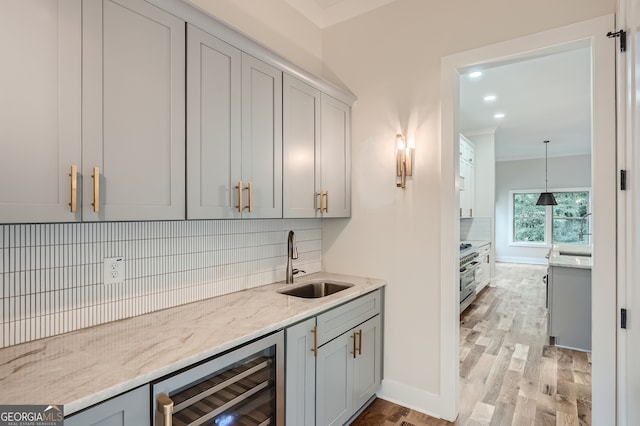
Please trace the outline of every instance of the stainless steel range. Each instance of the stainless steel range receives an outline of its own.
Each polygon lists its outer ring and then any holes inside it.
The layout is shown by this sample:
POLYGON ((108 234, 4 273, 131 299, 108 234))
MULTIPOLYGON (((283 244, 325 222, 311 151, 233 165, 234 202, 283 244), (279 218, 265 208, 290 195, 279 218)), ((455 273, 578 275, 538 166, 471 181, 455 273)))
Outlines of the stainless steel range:
POLYGON ((480 263, 478 260, 478 253, 472 249, 471 244, 461 244, 460 247, 461 254, 460 259, 460 285, 459 289, 460 293, 460 314, 475 300, 476 294, 476 271, 480 263))

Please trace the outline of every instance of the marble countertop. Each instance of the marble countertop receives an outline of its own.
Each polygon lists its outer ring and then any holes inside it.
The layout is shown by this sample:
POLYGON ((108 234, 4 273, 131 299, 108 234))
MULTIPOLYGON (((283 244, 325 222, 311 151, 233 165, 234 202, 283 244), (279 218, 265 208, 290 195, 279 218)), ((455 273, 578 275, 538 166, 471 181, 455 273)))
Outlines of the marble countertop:
POLYGON ((209 299, 48 338, 0 349, 0 404, 64 404, 65 416, 171 373, 263 335, 282 328, 384 286, 384 280, 319 272, 296 279, 296 284, 315 279, 325 279, 353 283, 353 287, 326 297, 317 299, 304 299, 280 294, 275 291, 288 285, 281 282, 209 299))
POLYGON ((590 255, 593 249, 589 246, 559 245, 553 245, 553 246, 549 254, 549 266, 564 267, 587 269, 592 269, 592 258, 590 255), (585 256, 586 253, 590 256, 585 256))

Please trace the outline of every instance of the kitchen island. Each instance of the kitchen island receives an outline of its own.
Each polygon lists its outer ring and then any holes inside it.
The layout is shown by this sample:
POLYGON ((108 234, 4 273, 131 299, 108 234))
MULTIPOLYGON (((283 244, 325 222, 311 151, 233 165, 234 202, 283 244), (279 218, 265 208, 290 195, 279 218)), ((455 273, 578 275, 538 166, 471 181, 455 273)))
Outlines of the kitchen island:
POLYGON ((554 245, 549 254, 549 264, 547 280, 548 333, 552 342, 557 346, 583 351, 591 351, 591 268, 592 264, 591 247, 584 246, 554 245))

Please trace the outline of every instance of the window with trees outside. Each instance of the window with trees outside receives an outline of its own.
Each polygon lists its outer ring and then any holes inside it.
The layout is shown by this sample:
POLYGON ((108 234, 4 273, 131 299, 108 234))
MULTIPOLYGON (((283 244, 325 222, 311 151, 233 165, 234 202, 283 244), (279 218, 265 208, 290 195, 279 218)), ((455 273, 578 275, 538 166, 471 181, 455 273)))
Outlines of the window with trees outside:
POLYGON ((536 203, 540 193, 528 191, 511 191, 511 242, 515 245, 528 245, 541 246, 548 245, 548 241, 564 244, 589 244, 590 238, 590 216, 586 216, 590 210, 590 191, 586 188, 576 190, 559 190, 553 192, 557 202, 557 206, 537 206, 536 203))

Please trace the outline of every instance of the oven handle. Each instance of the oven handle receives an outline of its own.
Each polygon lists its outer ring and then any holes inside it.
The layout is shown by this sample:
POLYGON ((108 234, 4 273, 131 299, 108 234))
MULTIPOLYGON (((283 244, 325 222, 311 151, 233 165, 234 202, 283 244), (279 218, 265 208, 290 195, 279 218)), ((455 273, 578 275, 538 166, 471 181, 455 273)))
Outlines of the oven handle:
POLYGON ((174 403, 168 395, 164 394, 160 394, 157 399, 157 407, 158 411, 163 415, 164 421, 163 426, 172 426, 172 418, 174 403))

